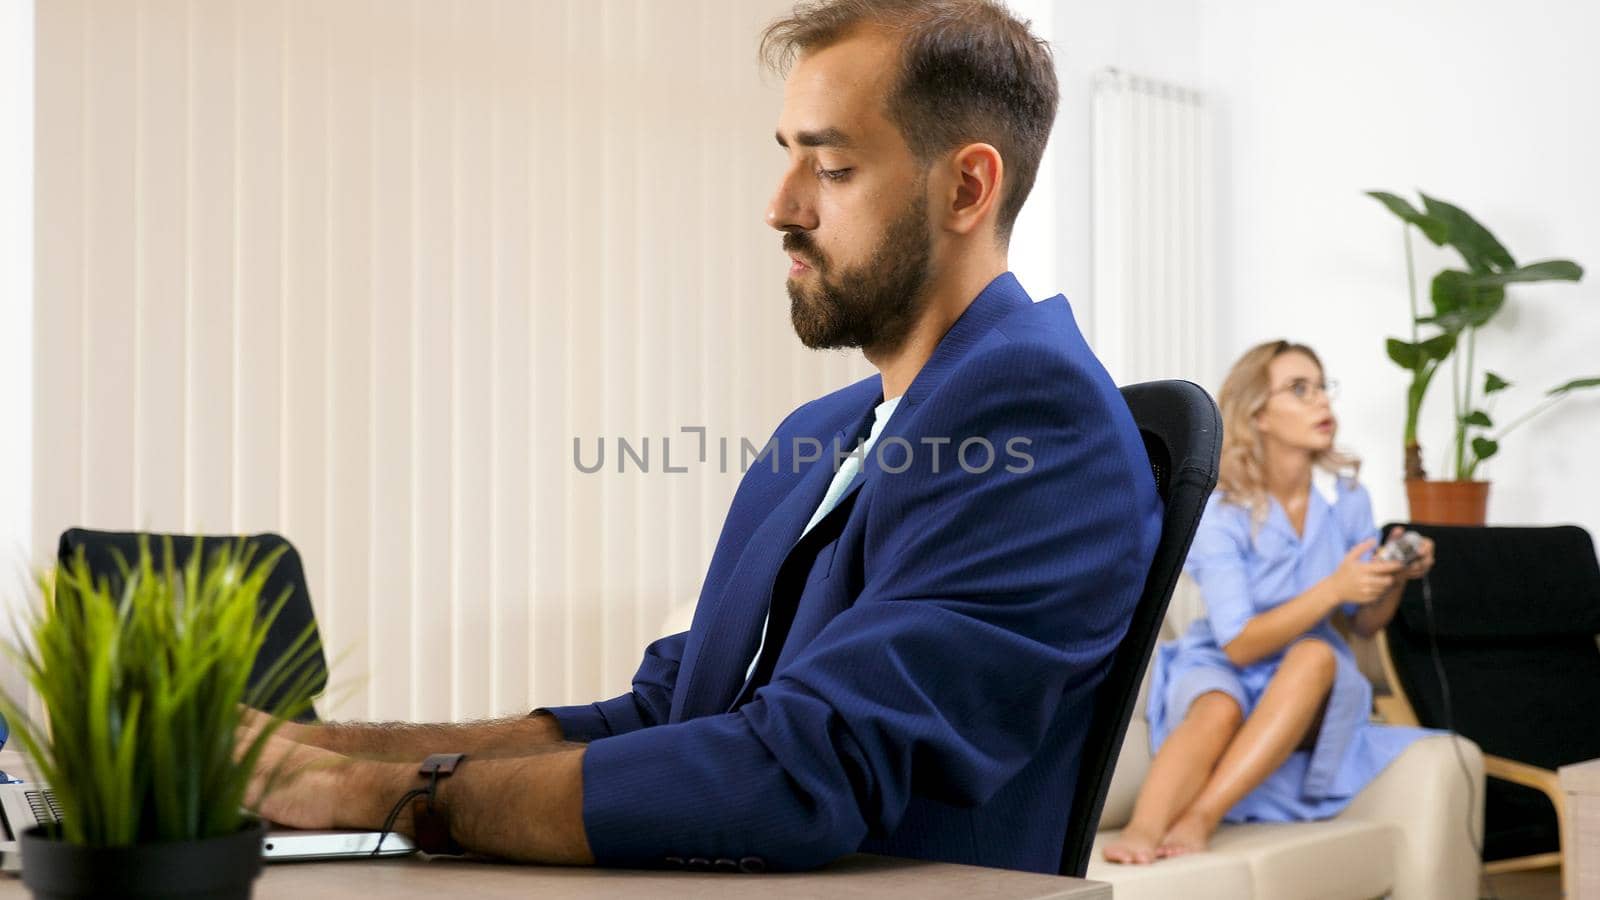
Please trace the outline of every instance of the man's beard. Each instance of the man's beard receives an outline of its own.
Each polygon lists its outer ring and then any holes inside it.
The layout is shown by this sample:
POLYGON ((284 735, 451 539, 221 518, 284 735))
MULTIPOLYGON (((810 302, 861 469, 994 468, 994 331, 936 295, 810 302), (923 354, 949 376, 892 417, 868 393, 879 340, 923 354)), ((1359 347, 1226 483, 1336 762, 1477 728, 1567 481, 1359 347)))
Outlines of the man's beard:
POLYGON ((861 267, 832 276, 805 233, 789 233, 783 240, 784 251, 795 252, 815 270, 815 284, 805 284, 791 278, 786 285, 791 301, 791 320, 799 339, 808 349, 859 348, 883 351, 901 346, 926 303, 924 292, 930 277, 931 241, 928 226, 926 194, 914 191, 915 198, 903 214, 891 223, 869 260, 861 267))

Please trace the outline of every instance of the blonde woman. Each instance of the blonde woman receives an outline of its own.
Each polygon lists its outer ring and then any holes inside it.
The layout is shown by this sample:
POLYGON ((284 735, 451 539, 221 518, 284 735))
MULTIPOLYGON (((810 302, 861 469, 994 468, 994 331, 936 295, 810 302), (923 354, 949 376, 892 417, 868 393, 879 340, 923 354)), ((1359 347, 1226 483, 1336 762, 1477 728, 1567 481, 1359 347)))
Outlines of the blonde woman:
POLYGON ((1155 758, 1126 830, 1103 852, 1112 862, 1143 863, 1204 849, 1220 822, 1309 820, 1334 816, 1403 749, 1428 731, 1370 724, 1371 689, 1330 618, 1342 609, 1355 633, 1371 636, 1393 617, 1406 580, 1422 577, 1433 564, 1431 541, 1411 567, 1370 559, 1377 542, 1370 499, 1354 478, 1355 459, 1336 451, 1331 389, 1316 353, 1302 345, 1277 340, 1253 348, 1235 364, 1219 394, 1225 437, 1218 488, 1205 511, 1185 567, 1198 583, 1208 612, 1181 639, 1158 648, 1151 679, 1148 712, 1155 758), (1332 484, 1313 484, 1320 469, 1332 484))

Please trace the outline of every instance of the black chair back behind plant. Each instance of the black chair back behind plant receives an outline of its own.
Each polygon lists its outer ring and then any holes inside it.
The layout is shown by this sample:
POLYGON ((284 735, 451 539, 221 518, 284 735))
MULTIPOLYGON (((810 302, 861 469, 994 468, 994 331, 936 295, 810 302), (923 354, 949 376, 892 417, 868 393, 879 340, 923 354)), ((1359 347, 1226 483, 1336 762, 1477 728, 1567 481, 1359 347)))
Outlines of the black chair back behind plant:
MULTIPOLYGON (((320 693, 326 685, 327 665, 316 630, 315 617, 301 559, 291 543, 279 534, 266 533, 242 537, 210 537, 129 532, 110 532, 73 528, 62 533, 59 544, 58 563, 65 568, 81 549, 93 577, 120 582, 123 563, 134 563, 140 556, 140 540, 146 540, 157 559, 163 559, 165 542, 171 540, 174 567, 182 568, 192 555, 197 541, 208 550, 240 540, 260 560, 282 548, 283 552, 267 578, 259 599, 263 615, 288 591, 288 599, 269 628, 266 639, 254 662, 250 684, 253 688, 264 679, 275 662, 292 651, 309 628, 317 650, 292 677, 278 679, 278 687, 268 692, 263 708, 277 708, 307 666, 314 671, 314 691, 320 693)), ((316 721, 314 708, 297 717, 301 721, 316 721)))
POLYGON ((1071 804, 1059 874, 1077 877, 1084 876, 1106 797, 1137 694, 1174 589, 1205 506, 1218 478, 1222 431, 1218 407, 1204 390, 1191 382, 1172 380, 1129 385, 1121 390, 1144 440, 1157 491, 1164 505, 1161 536, 1132 620, 1096 695, 1071 804))

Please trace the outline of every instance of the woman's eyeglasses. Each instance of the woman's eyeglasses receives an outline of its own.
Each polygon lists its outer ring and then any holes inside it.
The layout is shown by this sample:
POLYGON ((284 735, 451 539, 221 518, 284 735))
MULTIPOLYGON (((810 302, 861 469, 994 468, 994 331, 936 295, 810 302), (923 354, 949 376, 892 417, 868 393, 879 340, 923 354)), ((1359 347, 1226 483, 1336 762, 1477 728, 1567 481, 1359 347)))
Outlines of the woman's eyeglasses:
POLYGON ((1319 394, 1325 397, 1331 403, 1338 397, 1339 383, 1335 380, 1328 380, 1324 382, 1313 382, 1306 379, 1296 379, 1288 384, 1271 392, 1275 393, 1286 392, 1291 394, 1302 403, 1312 403, 1319 394))

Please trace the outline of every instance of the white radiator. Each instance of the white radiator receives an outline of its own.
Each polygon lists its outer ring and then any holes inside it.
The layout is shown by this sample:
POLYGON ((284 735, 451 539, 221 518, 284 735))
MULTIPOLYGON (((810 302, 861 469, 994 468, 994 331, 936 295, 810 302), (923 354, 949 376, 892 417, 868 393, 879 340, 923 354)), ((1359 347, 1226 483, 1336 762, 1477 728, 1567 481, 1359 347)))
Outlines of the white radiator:
POLYGON ((1209 385, 1215 377, 1216 305, 1213 288, 1213 173, 1210 110, 1197 91, 1108 69, 1096 76, 1093 93, 1093 230, 1095 311, 1092 339, 1098 354, 1119 384, 1176 376, 1209 385))

